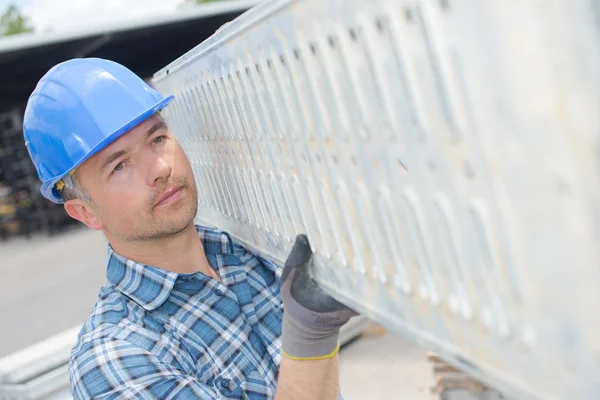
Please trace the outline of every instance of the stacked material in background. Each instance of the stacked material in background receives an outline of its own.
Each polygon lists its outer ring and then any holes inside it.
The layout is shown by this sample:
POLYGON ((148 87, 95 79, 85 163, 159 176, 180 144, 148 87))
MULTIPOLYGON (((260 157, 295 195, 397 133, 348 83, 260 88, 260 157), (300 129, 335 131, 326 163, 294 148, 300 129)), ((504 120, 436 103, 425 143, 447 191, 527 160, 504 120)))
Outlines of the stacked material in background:
POLYGON ((4 240, 19 235, 30 236, 35 233, 41 232, 52 234, 59 232, 72 225, 74 221, 65 212, 61 205, 57 205, 43 198, 39 191, 40 182, 37 176, 35 169, 28 156, 22 132, 22 110, 16 109, 6 113, 0 114, 0 239, 4 240))

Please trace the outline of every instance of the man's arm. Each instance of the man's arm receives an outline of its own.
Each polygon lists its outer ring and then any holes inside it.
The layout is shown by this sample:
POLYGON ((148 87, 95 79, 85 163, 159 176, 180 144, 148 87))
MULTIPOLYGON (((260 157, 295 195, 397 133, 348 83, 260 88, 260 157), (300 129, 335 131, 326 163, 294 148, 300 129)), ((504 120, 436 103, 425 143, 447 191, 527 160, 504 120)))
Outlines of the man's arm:
POLYGON ((337 400, 339 396, 339 373, 338 368, 339 330, 356 312, 327 295, 310 276, 310 268, 312 261, 312 252, 307 238, 303 235, 299 235, 285 265, 281 278, 281 292, 284 308, 282 331, 282 359, 275 398, 277 400, 298 400, 302 399, 327 400, 337 400))
POLYGON ((295 360, 285 357, 282 358, 279 377, 276 391, 275 400, 298 400, 302 399, 337 400, 339 397, 339 383, 338 358, 337 355, 331 359, 309 361, 303 360, 295 360))

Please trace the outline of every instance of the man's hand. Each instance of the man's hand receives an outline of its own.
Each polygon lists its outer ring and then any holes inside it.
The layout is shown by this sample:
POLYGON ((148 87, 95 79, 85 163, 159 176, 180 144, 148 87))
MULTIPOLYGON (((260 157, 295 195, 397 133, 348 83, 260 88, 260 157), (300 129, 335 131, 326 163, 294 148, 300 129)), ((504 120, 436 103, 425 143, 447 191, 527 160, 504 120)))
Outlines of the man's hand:
POLYGON ((299 360, 314 360, 332 358, 336 355, 339 349, 338 337, 340 328, 352 317, 359 314, 334 299, 325 293, 312 278, 309 271, 312 260, 312 252, 307 237, 303 235, 298 235, 293 248, 286 262, 281 279, 281 290, 284 306, 284 311, 282 331, 282 354, 289 358, 299 360))

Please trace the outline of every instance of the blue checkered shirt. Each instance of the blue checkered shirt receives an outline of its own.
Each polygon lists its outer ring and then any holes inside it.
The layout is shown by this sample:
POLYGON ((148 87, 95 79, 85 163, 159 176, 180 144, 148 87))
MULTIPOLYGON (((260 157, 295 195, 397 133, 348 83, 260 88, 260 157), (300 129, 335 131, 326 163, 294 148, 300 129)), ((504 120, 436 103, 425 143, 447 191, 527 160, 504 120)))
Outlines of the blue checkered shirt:
POLYGON ((127 260, 109 248, 107 273, 108 284, 101 289, 96 306, 81 331, 71 354, 70 375, 74 399, 269 399, 274 397, 280 361, 280 344, 282 305, 279 294, 280 267, 252 254, 232 240, 227 233, 197 226, 207 258, 220 275, 223 284, 201 273, 178 274, 127 260))

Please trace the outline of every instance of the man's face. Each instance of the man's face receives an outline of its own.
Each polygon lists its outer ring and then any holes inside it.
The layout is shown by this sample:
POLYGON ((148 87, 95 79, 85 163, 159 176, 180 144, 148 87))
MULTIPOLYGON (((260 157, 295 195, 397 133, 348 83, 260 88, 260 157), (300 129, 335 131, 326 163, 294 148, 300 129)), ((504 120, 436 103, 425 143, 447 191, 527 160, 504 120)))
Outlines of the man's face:
POLYGON ((85 162, 79 169, 79 179, 92 200, 91 207, 101 223, 103 230, 110 236, 126 242, 162 239, 181 232, 191 224, 197 211, 197 192, 191 167, 188 159, 180 145, 168 130, 163 120, 156 114, 122 136, 85 162))

